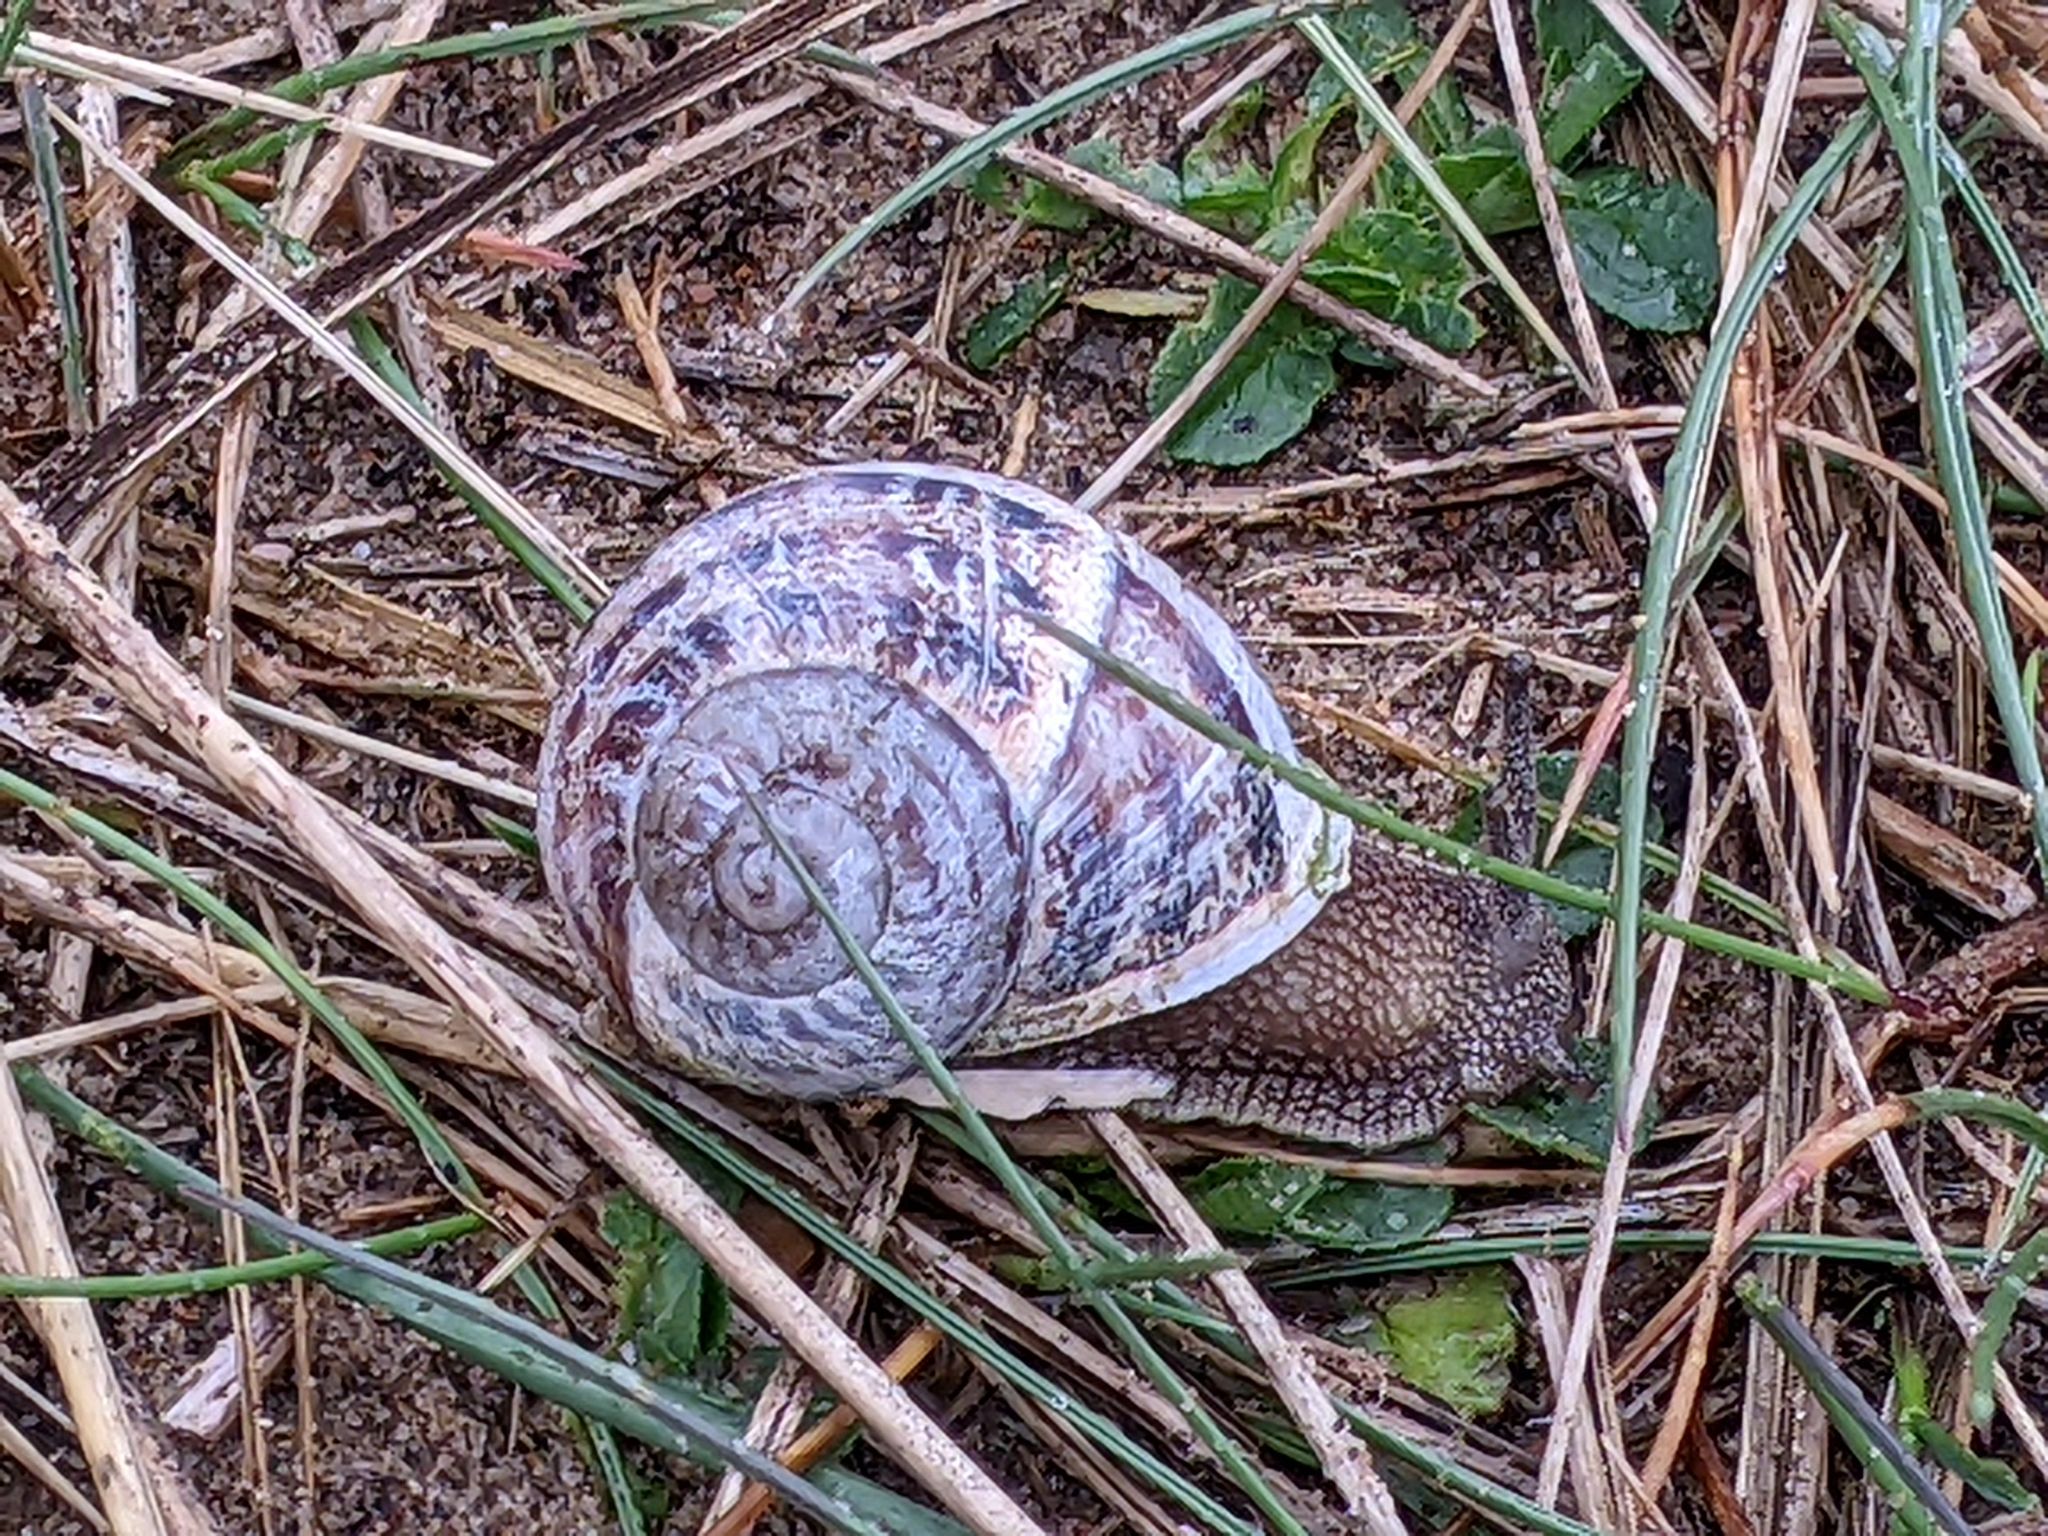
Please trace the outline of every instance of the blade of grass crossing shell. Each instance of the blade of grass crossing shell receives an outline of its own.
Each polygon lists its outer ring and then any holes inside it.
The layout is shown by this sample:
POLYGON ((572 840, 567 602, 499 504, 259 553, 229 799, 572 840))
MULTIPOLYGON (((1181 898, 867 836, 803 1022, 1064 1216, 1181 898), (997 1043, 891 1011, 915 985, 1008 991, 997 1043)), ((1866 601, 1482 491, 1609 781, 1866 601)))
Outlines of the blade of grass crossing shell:
POLYGON ((1404 167, 1413 174, 1447 221, 1497 283, 1526 322, 1589 398, 1595 393, 1568 348, 1440 176, 1429 156, 1420 148, 1322 15, 1313 15, 1296 20, 1295 25, 1356 98, 1362 112, 1398 155, 1404 167))
POLYGON ((1298 5, 1267 5, 1235 12, 1117 61, 1054 90, 976 136, 961 141, 925 171, 858 221, 803 275, 775 311, 775 320, 786 320, 799 305, 875 235, 963 175, 976 170, 1013 141, 1061 119, 1107 93, 1139 81, 1197 55, 1210 52, 1246 36, 1281 25, 1305 8, 1298 5))
MULTIPOLYGON (((316 1253, 301 1251, 234 1265, 161 1273, 59 1278, 24 1275, 0 1275, 0 1297, 71 1297, 101 1302, 208 1294, 236 1287, 273 1283, 326 1270, 334 1261, 316 1253)), ((391 1259, 405 1257, 482 1230, 485 1223, 473 1213, 465 1213, 365 1238, 362 1245, 370 1252, 391 1259)))
POLYGON ((1973 1536, 1973 1529, 1850 1378, 1825 1351, 1796 1315, 1754 1277, 1744 1276, 1734 1284, 1737 1297, 1777 1343, 1822 1404, 1838 1434, 1870 1474, 1903 1529, 1918 1536, 1973 1536))
POLYGON ((1619 837, 1615 859, 1612 915, 1617 953, 1611 976, 1609 1028, 1612 1078, 1616 1091, 1627 1081, 1634 1058, 1638 955, 1643 928, 1656 929, 1658 916, 1643 911, 1643 896, 1648 798, 1676 576, 1690 530, 1704 500, 1712 452, 1737 352, 1798 232, 1874 130, 1875 117, 1866 106, 1857 110, 1798 182, 1781 213, 1760 239, 1755 255, 1717 325, 1667 467, 1657 523, 1651 533, 1642 582, 1642 619, 1633 654, 1634 695, 1623 738, 1619 837))
MULTIPOLYGON (((907 1015, 856 936, 832 907, 827 894, 751 790, 746 798, 767 837, 891 1025, 959 1121, 972 1150, 985 1163, 1059 1265, 1071 1274, 1079 1271, 1081 1259, 1070 1238, 1050 1214, 1030 1178, 1018 1167, 919 1027, 907 1015)), ((1261 1472, 1247 1451, 1217 1422, 1117 1301, 1102 1290, 1083 1287, 1081 1293, 1151 1382, 1177 1410, 1274 1528, 1290 1536, 1307 1536, 1306 1531, 1261 1472)))
MULTIPOLYGON (((457 1354, 586 1419, 603 1422, 655 1447, 713 1467, 742 1466, 759 1454, 733 1444, 741 1415, 684 1381, 653 1382, 620 1362, 601 1357, 464 1290, 443 1284, 293 1225, 260 1206, 237 1201, 256 1245, 278 1252, 286 1246, 273 1234, 280 1228, 330 1264, 313 1272, 322 1284, 365 1305, 384 1309, 397 1321, 457 1354), (713 1432, 708 1440, 681 1426, 679 1415, 713 1432), (739 1453, 728 1461, 727 1446, 739 1453)), ((162 1189, 214 1207, 228 1203, 217 1182, 86 1104, 30 1066, 14 1068, 24 1097, 62 1127, 162 1189)), ((795 1481, 798 1506, 813 1511, 833 1529, 872 1533, 889 1528, 820 1500, 820 1490, 842 1504, 902 1507, 897 1497, 836 1469, 821 1469, 809 1485, 777 1466, 769 1469, 771 1482, 795 1481)), ((939 1517, 920 1510, 935 1530, 959 1529, 939 1517)))
POLYGON ((651 1123, 739 1183, 747 1191, 781 1213, 871 1283, 937 1329, 984 1368, 1064 1419, 1079 1433, 1215 1530, 1234 1536, 1256 1536, 1257 1529, 1225 1509, 1173 1467, 1130 1438, 1115 1421, 1093 1411, 894 1266, 854 1240, 810 1204, 602 1056, 585 1049, 581 1054, 594 1072, 651 1123))
POLYGON ((1926 0, 1906 0, 1907 23, 1899 98, 1906 135, 1893 140, 1905 182, 1909 287, 1919 347, 1918 368, 1923 415, 1931 431, 1937 469, 1950 512, 1959 562, 2016 779, 2031 798, 2036 857, 2048 869, 2048 776, 2044 776, 2034 720, 2026 705, 1995 565, 1995 553, 1964 400, 1963 365, 1968 326, 1941 194, 1940 44, 1951 23, 1939 5, 1926 0))
MULTIPOLYGON (((1319 771, 1277 755, 1095 643, 1042 615, 1023 611, 1024 616, 1161 709, 1204 736, 1233 751, 1335 813, 1393 839, 1429 851, 1451 865, 1565 905, 1612 916, 1614 903, 1600 893, 1486 854, 1438 832, 1407 821, 1377 805, 1340 790, 1319 771)), ((1824 985, 1858 1000, 1882 1004, 1890 993, 1873 976, 1852 967, 1819 964, 1746 938, 1649 912, 1643 923, 1652 930, 1696 947, 1824 985)))

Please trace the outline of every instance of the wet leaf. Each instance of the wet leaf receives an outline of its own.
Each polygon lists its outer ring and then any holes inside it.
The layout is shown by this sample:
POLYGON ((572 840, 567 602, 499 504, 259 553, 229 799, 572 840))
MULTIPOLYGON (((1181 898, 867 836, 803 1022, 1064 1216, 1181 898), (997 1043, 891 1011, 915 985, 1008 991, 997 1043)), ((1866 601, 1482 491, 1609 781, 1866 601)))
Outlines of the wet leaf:
POLYGON ((1603 38, 1592 43, 1567 71, 1546 90, 1539 116, 1545 156, 1553 166, 1563 164, 1634 91, 1645 76, 1640 66, 1603 38))
POLYGON ((1317 194, 1316 158, 1321 141, 1341 107, 1333 106, 1311 116, 1289 136, 1276 160, 1269 186, 1267 218, 1269 226, 1299 212, 1312 220, 1320 206, 1317 194))
POLYGON ((1696 329, 1711 316, 1719 282, 1719 259, 1713 208, 1701 194, 1684 183, 1650 184, 1630 167, 1607 167, 1565 182, 1565 221, 1588 297, 1602 309, 1638 329, 1669 333, 1696 329))
POLYGON ((622 1335, 634 1345, 638 1363, 653 1372, 688 1370, 723 1348, 730 1322, 730 1297, 723 1283, 704 1263, 702 1258, 632 1193, 621 1193, 606 1206, 602 1220, 603 1235, 620 1251, 614 1282, 622 1335))
POLYGON ((1440 1278, 1429 1294, 1392 1301, 1382 1312, 1377 1340, 1407 1383, 1440 1399, 1466 1418, 1478 1418, 1497 1412, 1504 1403, 1509 1381, 1509 1364, 1517 1345, 1517 1326, 1501 1267, 1459 1271, 1440 1278))
POLYGON ((1472 279, 1459 246, 1436 221, 1392 208, 1366 210, 1345 222, 1304 269, 1310 281, 1350 303, 1395 324, 1438 349, 1455 353, 1470 350, 1482 332, 1477 317, 1461 300, 1472 279))
POLYGON ((1323 1249, 1360 1253, 1413 1244, 1434 1232, 1448 1219, 1454 1203, 1451 1190, 1445 1186, 1391 1184, 1368 1180, 1330 1179, 1301 1208, 1282 1222, 1280 1235, 1323 1249))
POLYGON ((1278 1233, 1312 1201, 1327 1182, 1322 1170, 1253 1157, 1219 1159, 1182 1183, 1182 1191, 1212 1228, 1220 1233, 1263 1236, 1278 1233))
POLYGON ((1007 297, 989 308, 969 326, 962 353, 969 367, 984 373, 996 365, 1026 339, 1043 319, 1058 308, 1067 290, 1070 275, 1063 260, 1020 281, 1007 297))
MULTIPOLYGON (((1317 406, 1337 385, 1333 360, 1336 332, 1313 321, 1293 305, 1283 304, 1270 316, 1204 396, 1166 445, 1166 457, 1179 461, 1230 467, 1258 462, 1304 431, 1317 406)), ((1239 278, 1219 277, 1201 318, 1176 325, 1153 366, 1148 393, 1148 407, 1155 415, 1180 392, 1248 308, 1258 290, 1239 278)))
MULTIPOLYGON (((1466 1105, 1467 1115, 1542 1155, 1563 1157, 1587 1167, 1605 1167, 1614 1135, 1611 1082, 1602 1077, 1597 1093, 1566 1085, 1547 1085, 1500 1105, 1466 1105)), ((1590 1077, 1606 1071, 1604 1048, 1598 1042, 1579 1042, 1579 1064, 1590 1077)), ((1635 1150, 1641 1151, 1662 1115, 1654 1089, 1645 1104, 1635 1150)))

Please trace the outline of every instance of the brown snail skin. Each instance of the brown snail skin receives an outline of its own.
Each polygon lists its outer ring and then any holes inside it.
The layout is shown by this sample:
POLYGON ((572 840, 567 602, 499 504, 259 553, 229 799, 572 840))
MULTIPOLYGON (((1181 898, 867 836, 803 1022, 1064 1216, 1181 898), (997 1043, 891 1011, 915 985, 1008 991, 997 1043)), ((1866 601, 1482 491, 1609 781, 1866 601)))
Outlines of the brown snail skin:
POLYGON ((1563 1064, 1561 1035, 1573 1002, 1569 963, 1548 909, 1522 893, 1381 845, 1147 703, 1051 634, 1039 618, 1080 633, 1285 757, 1300 760, 1275 697, 1224 620, 1157 558, 1052 496, 990 475, 927 465, 826 468, 746 494, 677 532, 628 577, 577 645, 553 711, 539 767, 539 839, 549 884, 574 937, 639 1046, 654 1062, 753 1091, 817 1100, 931 1090, 762 827, 764 815, 792 845, 898 997, 985 1110, 1016 1118, 1059 1107, 1125 1107, 1159 1121, 1213 1120, 1365 1148, 1433 1135, 1468 1101, 1494 1099, 1563 1064))

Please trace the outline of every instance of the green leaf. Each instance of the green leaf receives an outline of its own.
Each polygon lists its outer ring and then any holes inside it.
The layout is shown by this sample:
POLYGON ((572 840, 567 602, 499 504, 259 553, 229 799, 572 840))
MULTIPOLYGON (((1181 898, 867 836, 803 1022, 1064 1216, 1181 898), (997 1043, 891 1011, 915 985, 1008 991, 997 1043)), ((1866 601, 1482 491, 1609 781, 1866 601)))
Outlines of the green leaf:
POLYGON ((1262 228, 1270 202, 1270 179, 1240 143, 1263 107, 1263 88, 1257 84, 1234 100, 1186 155, 1181 168, 1181 188, 1185 212, 1205 223, 1233 233, 1262 228))
POLYGON ((1509 1383, 1508 1367, 1517 1345, 1516 1321, 1507 1292, 1504 1270, 1498 1266, 1460 1271, 1439 1279, 1430 1293, 1387 1304, 1380 1318, 1379 1341, 1404 1381, 1433 1395, 1469 1419, 1496 1413, 1504 1403, 1509 1383))
MULTIPOLYGON (((1590 0, 1536 0, 1533 9, 1538 52, 1544 62, 1548 78, 1569 71, 1597 45, 1604 44, 1622 58, 1631 58, 1630 52, 1590 0)), ((1660 35, 1668 35, 1678 10, 1678 0, 1644 0, 1635 7, 1660 35)))
POLYGON ((1046 317, 1059 307, 1067 291, 1070 276, 1065 262, 1061 261, 1020 281, 1006 298, 990 307, 971 324, 963 347, 966 364, 981 373, 992 369, 1021 344, 1046 317))
MULTIPOLYGON (((966 178, 966 188, 978 201, 1036 226, 1070 232, 1081 231, 1102 216, 1094 206, 1037 179, 1016 176, 998 162, 991 161, 966 178)), ((1150 160, 1134 168, 1124 161, 1120 148, 1110 138, 1099 136, 1074 147, 1066 156, 1069 162, 1168 207, 1180 207, 1180 179, 1168 169, 1150 160)))
POLYGON ((1344 223, 1305 268, 1305 275, 1319 287, 1398 326, 1443 351, 1463 353, 1475 345, 1482 331, 1478 319, 1461 299, 1473 278, 1458 245, 1437 221, 1395 209, 1379 208, 1358 213, 1344 223))
MULTIPOLYGON (((1564 1085, 1540 1088, 1504 1105, 1466 1105, 1467 1115, 1542 1155, 1561 1156, 1588 1167, 1604 1167, 1612 1144, 1614 1124, 1611 1080, 1602 1077, 1598 1092, 1589 1097, 1564 1085)), ((1640 1152, 1662 1115, 1654 1090, 1645 1104, 1635 1149, 1640 1152)), ((1580 1045, 1596 1056, 1598 1068, 1606 1065, 1604 1049, 1584 1041, 1580 1045)))
POLYGON ((1720 272, 1714 213, 1706 198, 1685 183, 1648 184, 1632 167, 1607 167, 1570 180, 1559 177, 1566 200, 1564 219, 1587 295, 1604 310, 1640 330, 1678 332, 1696 329, 1712 315, 1720 272))
POLYGON ((1280 1226, 1279 1235, 1321 1248, 1352 1253, 1364 1253, 1414 1244, 1437 1230, 1448 1218, 1455 1200, 1447 1186, 1389 1184, 1371 1180, 1331 1179, 1280 1226))
POLYGON ((1216 1232, 1262 1236, 1277 1234, 1313 1200, 1326 1182, 1326 1175, 1319 1169, 1254 1157, 1236 1157, 1217 1160, 1182 1184, 1182 1192, 1216 1232))
POLYGON ((702 1257, 630 1192, 621 1192, 606 1205, 601 1224, 604 1236, 620 1253, 614 1282, 623 1333, 635 1347, 638 1364, 653 1372, 687 1370, 722 1349, 730 1323, 730 1298, 722 1280, 704 1264, 702 1257))
MULTIPOLYGON (((1165 446, 1168 459, 1230 467, 1258 462, 1306 430, 1317 405, 1336 387, 1334 329, 1315 323, 1293 305, 1283 304, 1270 316, 1203 397, 1165 446)), ((1148 389, 1148 409, 1156 414, 1177 395, 1247 310, 1258 290, 1239 278, 1219 277, 1201 318, 1176 324, 1155 362, 1148 389)))
POLYGON ((1269 190, 1267 218, 1270 226, 1298 213, 1304 213, 1312 219, 1317 211, 1316 160, 1320 142, 1342 107, 1332 106, 1312 115, 1289 136, 1276 160, 1269 190))
POLYGON ((1565 74, 1547 88, 1539 114, 1545 156, 1552 166, 1561 165, 1592 135, 1602 122, 1632 94, 1645 76, 1641 66, 1603 38, 1592 43, 1565 74))
POLYGON ((1537 226, 1539 217, 1520 141, 1510 124, 1495 122, 1459 147, 1440 154, 1435 162, 1440 175, 1483 233, 1490 235, 1509 233, 1537 226))
POLYGON ((2027 1489, 2013 1469, 2003 1461, 1973 1452, 1938 1420, 1923 1414, 1909 1425, 1902 1418, 1901 1429, 1910 1443, 1943 1469, 1956 1475, 1976 1494, 1999 1507, 2011 1511, 2032 1511, 2040 1508, 2040 1501, 2027 1489))

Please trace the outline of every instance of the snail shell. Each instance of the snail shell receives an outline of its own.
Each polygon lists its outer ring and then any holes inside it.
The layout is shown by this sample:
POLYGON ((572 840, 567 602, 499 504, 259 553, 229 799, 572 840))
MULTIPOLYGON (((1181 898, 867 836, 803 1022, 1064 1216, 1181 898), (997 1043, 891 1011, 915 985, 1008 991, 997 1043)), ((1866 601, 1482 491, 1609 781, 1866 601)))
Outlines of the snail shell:
POLYGON ((1145 702, 1032 620, 1039 615, 1093 640, 1282 756, 1296 751, 1276 700, 1227 624, 1158 559, 1054 497, 985 474, 917 466, 859 465, 817 471, 741 496, 670 537, 621 586, 576 647, 551 719, 539 771, 539 837, 550 887, 612 999, 657 1058, 740 1087, 811 1099, 885 1091, 912 1072, 912 1059, 762 827, 763 814, 781 830, 920 1028, 945 1056, 1050 1046, 1211 994, 1293 941, 1348 877, 1351 827, 1145 702))

